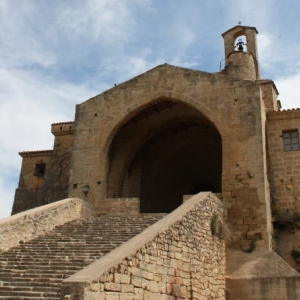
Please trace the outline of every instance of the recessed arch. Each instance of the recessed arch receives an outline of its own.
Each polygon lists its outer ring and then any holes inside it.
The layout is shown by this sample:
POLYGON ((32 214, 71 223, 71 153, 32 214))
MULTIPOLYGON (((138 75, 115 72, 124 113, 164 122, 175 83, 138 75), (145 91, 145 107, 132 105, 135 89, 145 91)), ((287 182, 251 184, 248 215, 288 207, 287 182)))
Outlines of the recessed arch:
POLYGON ((175 103, 182 103, 193 109, 199 113, 212 123, 216 128, 219 132, 221 136, 224 129, 227 129, 223 126, 227 126, 227 124, 223 122, 221 115, 217 115, 208 107, 197 98, 189 97, 183 94, 172 92, 166 94, 163 92, 152 93, 154 94, 149 93, 147 97, 145 97, 138 102, 135 102, 129 105, 127 109, 127 112, 122 119, 113 120, 113 122, 107 124, 107 126, 105 129, 106 134, 103 149, 104 153, 108 154, 107 153, 112 141, 117 133, 120 129, 125 124, 138 113, 144 109, 150 106, 161 102, 165 100, 175 103))
MULTIPOLYGON (((140 149, 146 144, 151 144, 155 143, 164 137, 164 135, 177 134, 182 130, 186 130, 193 126, 201 126, 206 129, 208 129, 213 126, 211 123, 204 119, 184 113, 181 115, 176 115, 176 111, 173 113, 177 116, 171 117, 167 120, 163 119, 152 127, 144 131, 133 140, 128 151, 128 155, 126 156, 126 160, 121 169, 118 165, 114 167, 118 169, 118 173, 117 185, 120 185, 126 175, 125 171, 129 169, 133 159, 137 154, 140 149)), ((112 165, 109 165, 109 170, 108 175, 112 169, 112 165)), ((107 196, 113 196, 113 193, 109 193, 111 194, 107 196)), ((119 157, 123 154, 119 152, 119 157)), ((118 160, 118 158, 115 159, 118 160)), ((109 181, 109 175, 108 178, 109 181)))

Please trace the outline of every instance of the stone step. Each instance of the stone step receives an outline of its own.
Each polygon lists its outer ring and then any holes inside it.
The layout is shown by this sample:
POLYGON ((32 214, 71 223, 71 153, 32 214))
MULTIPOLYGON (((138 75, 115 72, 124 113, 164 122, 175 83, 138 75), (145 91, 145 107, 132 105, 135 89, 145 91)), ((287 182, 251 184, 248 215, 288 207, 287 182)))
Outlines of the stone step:
POLYGON ((0 286, 0 294, 2 290, 3 291, 26 291, 43 292, 47 292, 54 293, 57 295, 60 291, 60 286, 54 286, 50 285, 52 286, 0 286))
POLYGON ((31 297, 59 297, 59 294, 56 292, 43 292, 25 291, 0 291, 2 297, 3 296, 14 296, 31 297))
POLYGON ((78 263, 75 265, 74 266, 73 262, 68 261, 62 262, 64 261, 56 263, 56 262, 42 263, 38 263, 30 262, 32 263, 27 263, 11 264, 13 263, 6 265, 8 266, 3 267, 3 270, 7 269, 10 270, 14 268, 16 268, 19 270, 26 270, 34 268, 35 269, 54 269, 58 268, 64 270, 64 269, 73 270, 73 269, 76 270, 79 268, 76 266, 80 266, 85 264, 83 263, 78 263))
POLYGON ((52 231, 33 240, 23 243, 7 252, 0 254, 0 300, 5 299, 25 300, 26 299, 37 299, 58 300, 62 280, 75 273, 128 240, 161 218, 162 216, 153 218, 149 217, 131 217, 127 218, 115 217, 102 217, 88 221, 80 220, 73 221, 61 226, 57 227, 52 231))
MULTIPOLYGON (((32 287, 47 287, 51 286, 52 287, 56 287, 60 289, 61 285, 61 281, 60 280, 49 282, 49 280, 48 280, 45 282, 35 282, 33 279, 29 281, 13 281, 13 285, 16 287, 21 287, 30 285, 32 287)), ((3 286, 1 287, 10 286, 11 282, 2 282, 3 286)))
POLYGON ((32 297, 24 296, 26 297, 20 296, 0 296, 0 300, 44 300, 42 299, 49 300, 59 300, 59 297, 45 297, 47 298, 41 297, 32 297))
POLYGON ((50 286, 54 286, 61 285, 61 278, 41 278, 23 277, 12 277, 8 278, 0 279, 0 282, 2 282, 2 285, 5 286, 21 286, 25 285, 36 286, 45 286, 43 285, 50 286))

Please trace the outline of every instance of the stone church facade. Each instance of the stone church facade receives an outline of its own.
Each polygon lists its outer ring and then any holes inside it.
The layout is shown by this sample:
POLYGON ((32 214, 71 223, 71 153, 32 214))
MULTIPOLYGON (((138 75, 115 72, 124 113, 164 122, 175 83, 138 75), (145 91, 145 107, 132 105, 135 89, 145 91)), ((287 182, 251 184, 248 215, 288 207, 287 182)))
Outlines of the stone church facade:
POLYGON ((254 244, 258 252, 269 251, 277 246, 279 252, 294 268, 298 266, 291 256, 291 250, 300 250, 300 240, 297 223, 300 219, 300 152, 299 146, 300 110, 282 110, 274 82, 269 79, 262 79, 260 75, 256 36, 256 28, 239 25, 223 33, 225 52, 225 68, 219 72, 211 73, 177 67, 168 64, 160 65, 128 81, 118 85, 76 106, 75 121, 52 124, 52 132, 55 137, 54 150, 19 152, 23 158, 19 186, 16 191, 13 214, 68 197, 81 198, 91 204, 98 215, 111 214, 168 213, 179 207, 188 196, 204 191, 212 191, 222 200, 227 211, 227 221, 232 229, 234 236, 228 247, 233 250, 241 249, 246 250, 254 244), (241 36, 245 36, 247 45, 237 42, 241 36))

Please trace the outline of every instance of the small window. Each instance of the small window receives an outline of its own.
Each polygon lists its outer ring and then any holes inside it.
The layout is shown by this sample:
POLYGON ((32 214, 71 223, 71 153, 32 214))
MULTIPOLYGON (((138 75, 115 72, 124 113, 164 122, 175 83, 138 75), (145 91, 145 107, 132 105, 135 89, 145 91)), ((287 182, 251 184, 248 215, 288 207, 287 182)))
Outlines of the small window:
POLYGON ((46 164, 44 163, 37 163, 35 166, 34 176, 43 177, 44 177, 46 168, 46 164))
POLYGON ((295 130, 285 131, 284 130, 283 135, 284 151, 290 151, 299 150, 299 144, 298 131, 297 129, 295 130))

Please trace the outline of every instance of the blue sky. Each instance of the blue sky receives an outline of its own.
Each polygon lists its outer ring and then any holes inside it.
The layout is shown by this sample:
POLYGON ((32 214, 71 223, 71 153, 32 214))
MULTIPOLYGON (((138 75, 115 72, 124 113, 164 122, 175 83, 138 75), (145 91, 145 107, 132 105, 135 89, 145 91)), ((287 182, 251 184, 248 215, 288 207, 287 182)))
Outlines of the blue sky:
POLYGON ((10 215, 15 190, 17 186, 21 163, 18 151, 52 149, 54 139, 50 131, 52 123, 73 120, 76 105, 110 88, 116 83, 120 83, 165 62, 178 66, 210 72, 219 72, 219 62, 224 59, 223 40, 221 34, 240 22, 244 25, 256 27, 259 32, 258 39, 258 47, 262 78, 273 79, 280 93, 279 97, 284 109, 300 107, 298 99, 300 92, 300 22, 299 18, 300 6, 299 0, 289 0, 288 3, 280 0, 167 0, 92 0, 88 1, 64 0, 0 0, 0 123, 1 127, 0 134, 0 219, 10 215))

